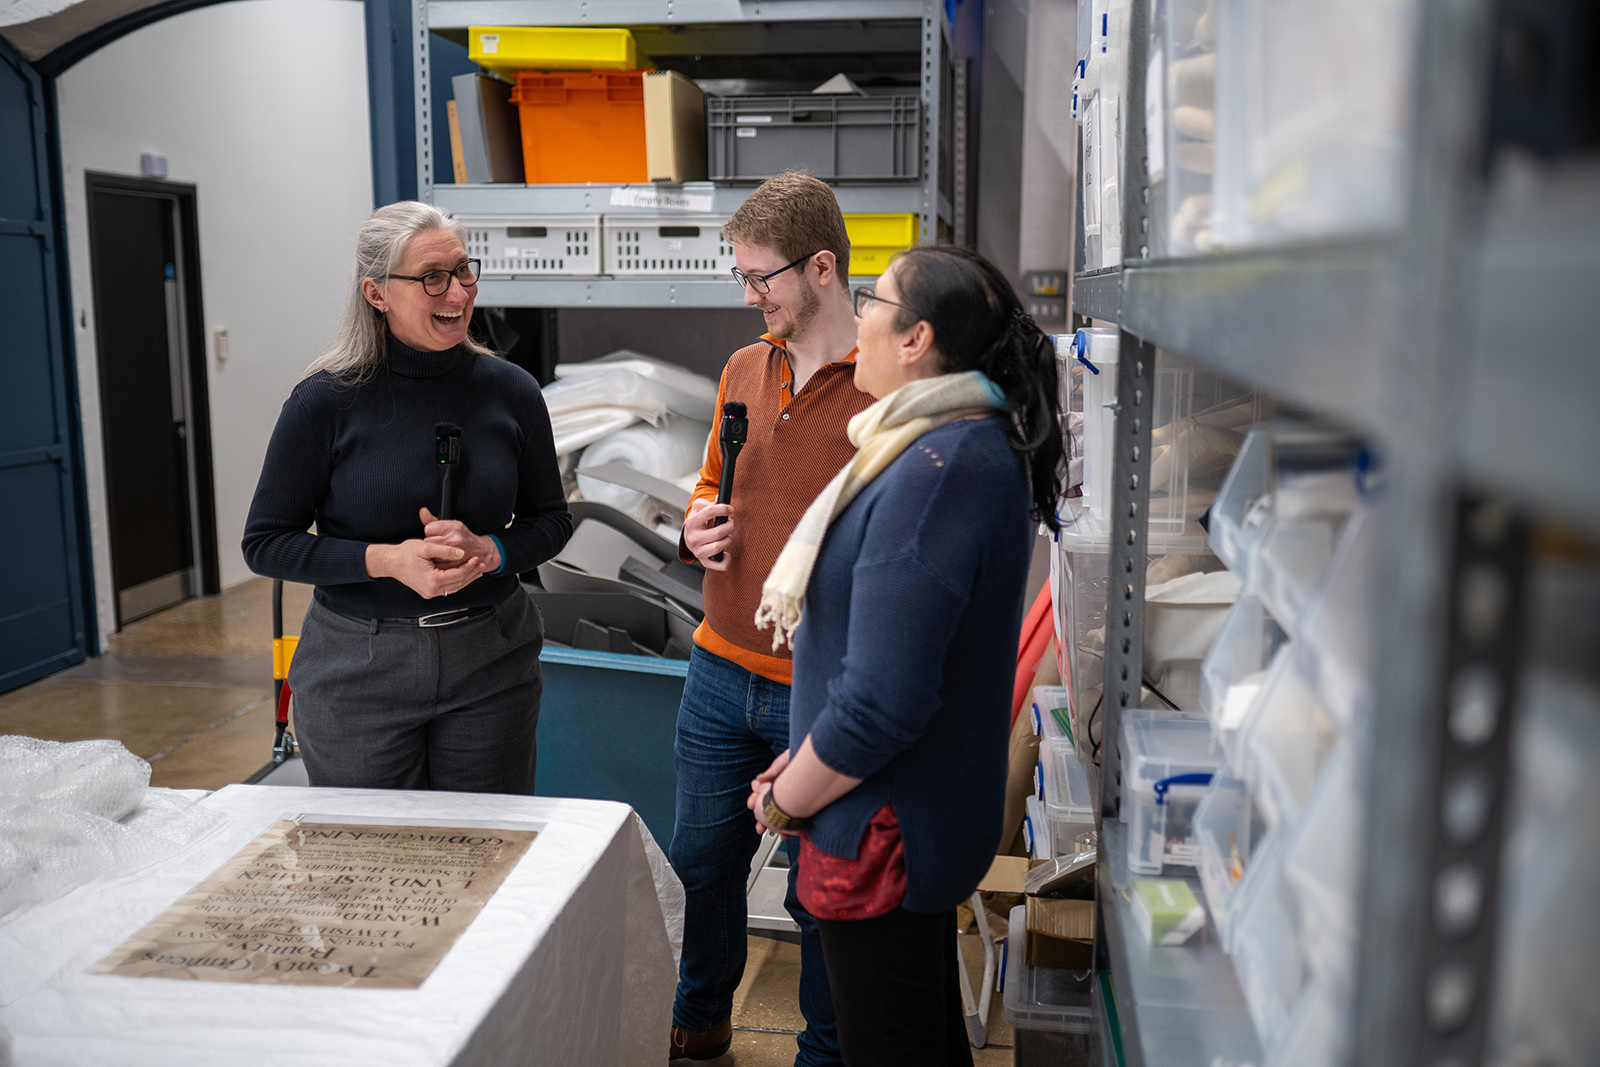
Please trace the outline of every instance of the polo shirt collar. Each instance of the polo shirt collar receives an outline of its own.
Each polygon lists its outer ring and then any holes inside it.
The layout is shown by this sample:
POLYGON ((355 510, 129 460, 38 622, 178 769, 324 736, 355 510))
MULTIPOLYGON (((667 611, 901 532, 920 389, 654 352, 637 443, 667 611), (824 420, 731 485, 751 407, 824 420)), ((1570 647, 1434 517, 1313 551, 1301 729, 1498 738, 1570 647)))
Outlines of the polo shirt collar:
MULTIPOLYGON (((773 338, 770 334, 763 334, 759 339, 773 348, 787 352, 786 340, 773 338)), ((858 349, 853 348, 846 356, 830 365, 853 364, 856 360, 858 349)))

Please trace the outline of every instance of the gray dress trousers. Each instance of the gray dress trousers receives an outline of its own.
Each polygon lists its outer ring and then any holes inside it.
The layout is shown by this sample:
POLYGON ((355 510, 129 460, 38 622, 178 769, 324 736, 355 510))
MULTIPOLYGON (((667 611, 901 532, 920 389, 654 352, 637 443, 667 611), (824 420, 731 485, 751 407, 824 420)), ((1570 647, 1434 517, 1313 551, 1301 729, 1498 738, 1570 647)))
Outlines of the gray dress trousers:
POLYGON ((443 627, 418 627, 415 623, 351 618, 312 601, 287 678, 294 694, 294 728, 311 785, 533 794, 536 756, 535 735, 543 683, 539 661, 544 634, 542 617, 521 586, 490 613, 443 627))

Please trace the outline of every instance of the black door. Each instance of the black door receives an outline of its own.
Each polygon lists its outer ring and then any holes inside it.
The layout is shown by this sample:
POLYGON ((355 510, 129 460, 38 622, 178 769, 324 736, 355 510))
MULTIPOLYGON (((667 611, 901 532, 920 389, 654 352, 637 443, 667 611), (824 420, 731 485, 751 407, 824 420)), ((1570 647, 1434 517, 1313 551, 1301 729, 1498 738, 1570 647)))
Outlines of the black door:
POLYGON ((5 42, 0 40, 0 322, 0 501, 28 527, 26 548, 16 552, 0 583, 0 692, 82 660, 86 651, 74 435, 70 412, 70 366, 64 351, 59 292, 55 213, 47 174, 45 89, 36 72, 5 42))
POLYGON ((111 557, 118 626, 183 600, 201 590, 196 567, 202 541, 195 506, 197 488, 190 437, 195 391, 191 373, 190 292, 181 193, 150 183, 90 175, 88 203, 111 557))

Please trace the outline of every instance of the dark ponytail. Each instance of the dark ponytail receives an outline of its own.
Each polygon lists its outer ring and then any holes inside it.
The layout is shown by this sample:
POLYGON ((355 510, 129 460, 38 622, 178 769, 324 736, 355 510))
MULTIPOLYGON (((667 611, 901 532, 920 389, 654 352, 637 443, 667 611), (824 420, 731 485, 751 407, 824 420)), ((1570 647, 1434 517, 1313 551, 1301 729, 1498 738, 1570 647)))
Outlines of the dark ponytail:
POLYGON ((918 318, 927 321, 933 329, 935 347, 948 372, 980 370, 1002 389, 1009 405, 1008 436, 1012 447, 1028 461, 1035 516, 1051 530, 1060 529, 1056 513, 1060 493, 1058 470, 1063 454, 1059 414, 1057 363, 1051 341, 1024 311, 1008 280, 985 258, 960 246, 917 246, 898 256, 895 280, 904 305, 898 325, 907 330, 918 318))

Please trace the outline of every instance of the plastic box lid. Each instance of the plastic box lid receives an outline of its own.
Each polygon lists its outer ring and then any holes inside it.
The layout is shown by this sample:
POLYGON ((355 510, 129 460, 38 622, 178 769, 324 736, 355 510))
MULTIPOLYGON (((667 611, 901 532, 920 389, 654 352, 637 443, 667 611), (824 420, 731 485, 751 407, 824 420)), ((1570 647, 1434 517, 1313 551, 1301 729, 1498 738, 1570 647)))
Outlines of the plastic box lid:
POLYGON ((1024 842, 1031 856, 1036 859, 1051 859, 1054 855, 1053 840, 1049 820, 1045 817, 1042 802, 1037 796, 1031 795, 1025 798, 1025 812, 1023 826, 1024 842))
POLYGON ((1061 716, 1067 716, 1069 705, 1067 690, 1061 686, 1035 686, 1032 692, 1031 713, 1034 733, 1044 741, 1072 744, 1072 736, 1069 728, 1063 725, 1061 716))
POLYGON ((1046 815, 1054 822, 1094 825, 1094 804, 1091 794, 1087 771, 1079 760, 1075 748, 1068 744, 1050 745, 1048 751, 1042 745, 1039 772, 1042 783, 1041 797, 1046 815))
POLYGON ((1093 1017, 1091 987, 1094 972, 1029 966, 1025 963, 1023 946, 1026 940, 1025 906, 1019 905, 1010 911, 1004 979, 1003 1014, 1007 1022, 1018 1029, 1087 1034, 1093 1032, 1093 1017))
POLYGON ((1181 774, 1215 772, 1222 764, 1222 757, 1213 747, 1210 723, 1203 717, 1139 710, 1125 715, 1123 730, 1124 775, 1131 791, 1152 792, 1156 782, 1181 774))

